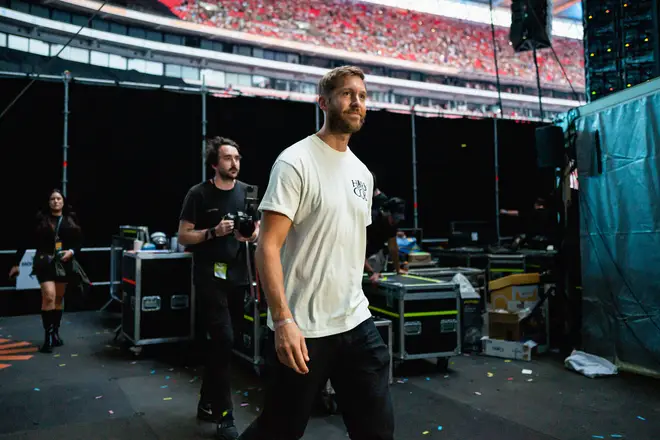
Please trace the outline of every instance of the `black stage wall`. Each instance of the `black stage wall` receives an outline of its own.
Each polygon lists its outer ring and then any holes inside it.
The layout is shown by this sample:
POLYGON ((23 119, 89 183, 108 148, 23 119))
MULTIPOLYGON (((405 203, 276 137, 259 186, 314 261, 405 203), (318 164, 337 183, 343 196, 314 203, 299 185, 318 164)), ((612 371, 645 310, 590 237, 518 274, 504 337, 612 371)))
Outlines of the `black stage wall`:
MULTIPOLYGON (((151 231, 176 232, 180 207, 187 189, 202 178, 202 99, 200 94, 79 84, 74 81, 70 86, 68 196, 79 215, 84 232, 86 247, 107 246, 121 224, 148 225, 151 231)), ((454 119, 416 116, 419 224, 427 237, 447 236, 449 222, 455 220, 482 220, 495 222, 494 128, 492 120, 465 118, 454 119)), ((5 190, 4 233, 0 239, 0 250, 15 249, 29 237, 36 208, 45 202, 50 189, 61 186, 62 162, 64 86, 62 82, 37 81, 0 122, 0 142, 3 154, 0 172, 0 182, 5 190)), ((207 100, 207 134, 231 137, 241 144, 243 156, 241 179, 258 186, 263 194, 273 161, 283 149, 315 131, 315 110, 313 104, 242 97, 220 98, 209 96, 207 100)), ((411 115, 382 111, 369 111, 364 128, 351 140, 351 149, 377 174, 380 188, 390 196, 398 196, 408 200, 407 228, 413 225, 412 153, 411 115)), ((534 124, 521 124, 510 121, 498 121, 501 208, 518 209, 529 205, 535 194, 535 175, 534 124)), ((87 253, 83 259, 92 281, 108 281, 109 263, 107 252, 87 253)), ((4 108, 28 82, 22 79, 3 79, 0 83, 0 108, 4 108)), ((9 270, 9 255, 0 255, 0 286, 12 286, 4 274, 9 270)))

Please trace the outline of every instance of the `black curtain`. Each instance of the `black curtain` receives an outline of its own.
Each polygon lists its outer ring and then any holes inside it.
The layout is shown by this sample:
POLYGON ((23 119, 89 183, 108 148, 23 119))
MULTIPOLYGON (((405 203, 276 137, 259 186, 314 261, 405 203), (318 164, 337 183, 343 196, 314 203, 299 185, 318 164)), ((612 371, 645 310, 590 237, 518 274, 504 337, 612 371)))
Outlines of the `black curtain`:
POLYGON ((412 153, 411 144, 412 141, 411 120, 411 115, 400 114, 384 111, 369 111, 363 128, 351 138, 350 147, 356 155, 376 175, 378 187, 389 197, 400 197, 406 201, 406 218, 401 227, 413 227, 412 153))
POLYGON ((494 231, 495 211, 494 128, 492 120, 461 118, 456 119, 418 116, 416 120, 417 135, 418 183, 419 213, 425 237, 448 237, 450 221, 488 221, 494 231))
POLYGON ((72 84, 70 95, 70 125, 69 196, 79 213, 87 246, 107 246, 112 235, 117 233, 120 225, 148 225, 151 232, 162 231, 169 235, 176 232, 181 204, 188 188, 201 179, 201 95, 112 87, 94 87, 72 84))
MULTIPOLYGON (((0 249, 13 249, 26 244, 26 235, 34 225, 37 210, 48 205, 49 190, 61 187, 63 155, 63 127, 64 85, 60 82, 52 82, 38 81, 16 102, 0 121, 0 142, 3 158, 0 162, 0 184, 4 189, 3 229, 5 233, 0 237, 0 249)), ((29 82, 22 79, 3 79, 0 83, 0 111, 1 113, 29 82)))
MULTIPOLYGON (((265 191, 272 166, 276 158, 283 150, 315 132, 315 110, 312 104, 306 103, 245 97, 233 98, 223 98, 209 97, 207 103, 208 137, 219 136, 228 137, 236 141, 241 148, 242 160, 239 179, 250 184, 258 186, 260 199, 265 191)), ((207 168, 207 175, 211 176, 212 170, 207 168)))
MULTIPOLYGON (((528 210, 532 208, 535 199, 544 192, 542 188, 548 184, 552 184, 552 171, 549 176, 536 167, 535 130, 541 124, 532 122, 508 120, 498 120, 498 144, 500 203, 500 208, 510 210, 528 210)), ((525 229, 524 220, 518 217, 501 216, 500 225, 501 235, 506 237, 519 234, 525 229)))

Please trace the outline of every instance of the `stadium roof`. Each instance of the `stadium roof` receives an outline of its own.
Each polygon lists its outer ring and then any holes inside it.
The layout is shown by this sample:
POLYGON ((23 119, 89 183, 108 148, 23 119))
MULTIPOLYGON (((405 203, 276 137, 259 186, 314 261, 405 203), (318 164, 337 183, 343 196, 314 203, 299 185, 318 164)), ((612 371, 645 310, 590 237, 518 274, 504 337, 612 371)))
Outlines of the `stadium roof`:
MULTIPOLYGON (((581 22, 583 17, 581 0, 551 0, 554 6, 554 15, 557 17, 567 19, 577 20, 581 22)), ((510 8, 511 0, 493 0, 493 7, 503 7, 510 8)), ((466 3, 472 2, 473 3, 479 3, 488 5, 490 0, 465 0, 466 3)))

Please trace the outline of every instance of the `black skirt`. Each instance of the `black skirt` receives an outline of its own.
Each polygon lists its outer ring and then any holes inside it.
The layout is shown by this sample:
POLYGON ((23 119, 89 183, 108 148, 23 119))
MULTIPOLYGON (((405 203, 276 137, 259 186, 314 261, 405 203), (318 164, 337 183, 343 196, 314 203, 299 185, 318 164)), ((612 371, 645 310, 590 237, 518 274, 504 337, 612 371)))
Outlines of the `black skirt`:
POLYGON ((73 274, 73 259, 66 262, 61 262, 59 263, 64 270, 64 274, 58 273, 58 272, 54 258, 50 255, 41 253, 37 253, 34 257, 32 275, 36 276, 39 283, 50 282, 66 283, 70 281, 73 274))

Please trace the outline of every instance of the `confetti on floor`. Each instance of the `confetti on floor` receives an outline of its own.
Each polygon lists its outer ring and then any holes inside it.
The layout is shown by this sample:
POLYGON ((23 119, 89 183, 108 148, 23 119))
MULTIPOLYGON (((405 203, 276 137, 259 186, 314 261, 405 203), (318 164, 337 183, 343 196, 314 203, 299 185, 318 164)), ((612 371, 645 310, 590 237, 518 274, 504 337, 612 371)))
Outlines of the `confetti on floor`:
POLYGON ((646 420, 645 418, 641 416, 637 416, 638 419, 642 421, 646 421, 646 420))
POLYGON ((163 389, 168 388, 168 385, 164 385, 159 388, 163 389))
POLYGON ((172 400, 172 397, 167 397, 163 398, 164 401, 168 401, 172 400))
POLYGON ((97 400, 102 398, 104 396, 100 395, 102 396, 96 396, 95 399, 97 400))
POLYGON ((239 406, 244 407, 250 406, 249 405, 249 403, 243 403, 239 406))
POLYGON ((115 413, 111 410, 107 411, 110 413, 108 414, 112 414, 111 415, 115 413))
POLYGON ((442 431, 443 430, 443 426, 438 426, 437 429, 438 431, 442 431))
POLYGON ((522 370, 522 374, 529 375, 531 375, 533 373, 532 370, 524 369, 522 370))
POLYGON ((425 431, 421 434, 426 435, 430 434, 429 433, 429 431, 425 431))
POLYGON ((34 388, 34 391, 40 391, 40 388, 34 388))
POLYGON ((491 372, 488 372, 487 375, 490 379, 491 378, 495 375, 491 372))
POLYGON ((59 367, 63 367, 67 365, 65 364, 59 364, 59 367))

